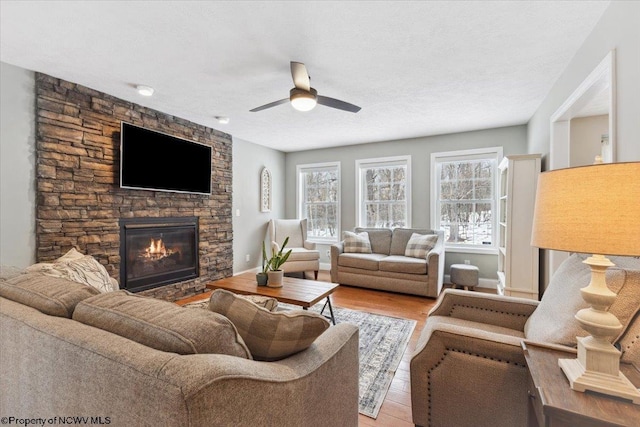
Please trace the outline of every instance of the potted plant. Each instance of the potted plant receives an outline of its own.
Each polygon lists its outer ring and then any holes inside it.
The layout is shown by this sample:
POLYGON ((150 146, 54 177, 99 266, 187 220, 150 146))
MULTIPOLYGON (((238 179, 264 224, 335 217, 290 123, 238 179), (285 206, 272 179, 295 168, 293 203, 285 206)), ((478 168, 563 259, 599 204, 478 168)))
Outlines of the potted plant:
POLYGON ((292 251, 293 250, 284 251, 290 237, 287 237, 284 241, 282 246, 278 252, 272 249, 272 256, 270 260, 268 260, 268 267, 270 271, 268 271, 268 281, 267 286, 272 287, 281 287, 284 271, 279 268, 287 261, 292 251))
POLYGON ((268 281, 268 277, 267 273, 269 268, 269 264, 267 258, 265 244, 264 240, 262 243, 262 271, 256 274, 256 279, 258 286, 263 286, 267 285, 268 281))

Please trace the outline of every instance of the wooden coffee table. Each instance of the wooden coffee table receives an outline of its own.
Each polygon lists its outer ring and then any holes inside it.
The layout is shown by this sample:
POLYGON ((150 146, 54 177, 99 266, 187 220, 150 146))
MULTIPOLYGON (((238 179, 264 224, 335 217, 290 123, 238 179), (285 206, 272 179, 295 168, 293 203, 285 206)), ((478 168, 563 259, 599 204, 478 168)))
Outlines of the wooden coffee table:
POLYGON ((330 295, 338 288, 339 284, 288 277, 283 277, 283 286, 278 288, 273 288, 265 286, 257 286, 255 273, 243 273, 238 275, 218 280, 210 283, 205 286, 209 289, 224 289, 237 294, 254 295, 258 295, 276 298, 280 302, 301 306, 305 310, 326 298, 325 304, 321 311, 321 315, 328 306, 330 316, 326 316, 334 325, 336 324, 330 299, 330 295))

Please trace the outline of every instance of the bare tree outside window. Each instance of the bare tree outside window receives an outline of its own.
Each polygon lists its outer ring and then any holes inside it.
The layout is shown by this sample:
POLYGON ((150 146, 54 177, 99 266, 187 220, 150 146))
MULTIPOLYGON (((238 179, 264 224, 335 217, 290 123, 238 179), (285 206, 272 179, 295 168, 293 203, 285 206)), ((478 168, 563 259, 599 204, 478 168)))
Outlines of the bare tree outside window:
POLYGON ((491 245, 494 203, 494 172, 497 163, 492 159, 482 159, 480 160, 471 160, 444 162, 440 163, 440 192, 439 196, 440 216, 440 225, 445 231, 445 239, 448 243, 479 245, 491 245))
POLYGON ((315 238, 323 240, 337 240, 338 229, 339 192, 339 174, 337 165, 323 168, 313 167, 299 169, 299 182, 301 186, 301 205, 299 210, 301 218, 307 218, 307 233, 309 238, 315 238))
POLYGON ((361 220, 361 225, 366 227, 387 228, 404 227, 408 226, 407 216, 407 164, 400 165, 386 165, 362 167, 360 171, 364 187, 361 196, 361 205, 364 215, 361 220))

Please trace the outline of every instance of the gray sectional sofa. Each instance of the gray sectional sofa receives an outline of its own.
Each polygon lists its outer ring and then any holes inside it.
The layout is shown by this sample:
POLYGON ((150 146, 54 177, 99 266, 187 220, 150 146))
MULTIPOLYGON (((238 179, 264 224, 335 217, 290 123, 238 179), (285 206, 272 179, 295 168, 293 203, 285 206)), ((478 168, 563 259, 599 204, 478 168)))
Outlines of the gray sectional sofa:
POLYGON ((331 246, 331 280, 335 283, 410 294, 435 298, 440 294, 442 288, 444 275, 444 231, 412 228, 397 228, 392 230, 384 228, 355 228, 355 233, 368 232, 372 253, 345 253, 343 241, 331 246), (404 256, 407 244, 413 233, 422 234, 434 234, 438 236, 437 244, 426 255, 425 259, 420 259, 404 256))
MULTIPOLYGON (((85 321, 74 313, 89 302, 110 294, 99 294, 87 286, 71 282, 68 290, 63 278, 33 278, 44 283, 23 283, 19 286, 0 281, 0 412, 3 416, 21 418, 89 417, 114 426, 303 426, 358 426, 358 328, 345 323, 330 327, 307 349, 275 362, 263 362, 225 354, 180 354, 156 349, 96 326, 104 320, 85 309, 85 321)), ((183 321, 190 316, 218 315, 207 310, 182 308, 168 302, 153 300, 169 310, 185 310, 177 316, 183 321)), ((177 338, 189 346, 194 343, 173 332, 164 336, 168 339, 177 338)), ((137 325, 142 329, 149 327, 147 323, 137 325)), ((221 315, 223 323, 230 321, 221 315)))

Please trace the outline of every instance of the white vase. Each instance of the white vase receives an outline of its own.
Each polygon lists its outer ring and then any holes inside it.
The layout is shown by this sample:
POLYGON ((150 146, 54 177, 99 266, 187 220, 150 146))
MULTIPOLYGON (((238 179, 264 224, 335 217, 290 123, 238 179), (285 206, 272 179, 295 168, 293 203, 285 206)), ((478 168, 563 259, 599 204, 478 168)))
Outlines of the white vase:
POLYGON ((268 274, 268 279, 267 286, 270 287, 282 287, 284 272, 283 270, 278 270, 274 271, 270 271, 266 274, 268 274))

